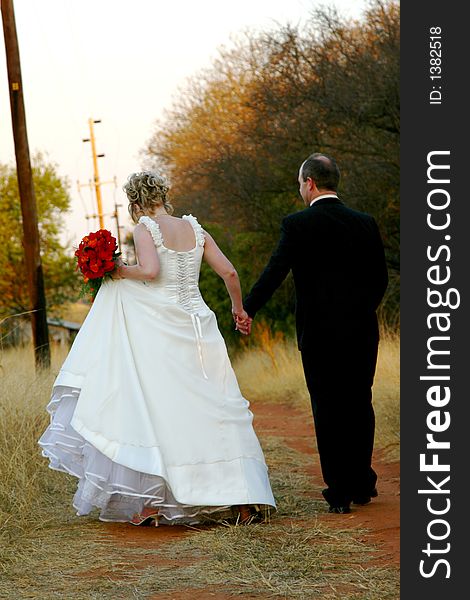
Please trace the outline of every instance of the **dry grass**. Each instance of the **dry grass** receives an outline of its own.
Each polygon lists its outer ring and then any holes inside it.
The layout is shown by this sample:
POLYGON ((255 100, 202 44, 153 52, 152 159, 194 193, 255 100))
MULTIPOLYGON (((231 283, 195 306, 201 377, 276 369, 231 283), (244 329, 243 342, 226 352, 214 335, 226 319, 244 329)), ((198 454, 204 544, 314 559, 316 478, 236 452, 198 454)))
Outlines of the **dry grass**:
MULTIPOLYGON (((352 598, 384 600, 397 598, 396 576, 389 569, 368 568, 367 563, 373 556, 373 551, 359 542, 358 532, 354 534, 347 530, 331 529, 314 522, 305 529, 305 524, 284 522, 269 526, 255 525, 247 528, 231 526, 200 532, 172 545, 178 580, 184 587, 203 588, 213 585, 213 589, 240 594, 263 594, 262 598, 271 597, 310 599, 352 598), (198 560, 189 565, 177 567, 179 561, 189 555, 198 560)), ((171 568, 167 571, 158 573, 159 590, 174 590, 175 569, 171 568)), ((156 582, 156 575, 150 567, 143 575, 156 582)))
MULTIPOLYGON (((311 405, 305 382, 300 355, 296 345, 293 341, 276 340, 263 332, 262 347, 256 348, 238 357, 233 364, 243 393, 250 401, 265 402, 281 402, 304 408, 311 405)), ((373 399, 376 416, 376 446, 386 451, 388 457, 392 460, 399 460, 399 435, 400 415, 399 388, 399 335, 388 332, 382 332, 377 367, 373 391, 373 399)))
POLYGON ((60 365, 65 357, 63 350, 53 348, 51 371, 35 375, 33 352, 28 348, 14 348, 0 353, 0 542, 10 541, 30 528, 42 527, 48 520, 52 506, 58 494, 63 495, 64 479, 57 473, 45 468, 45 460, 41 456, 37 441, 49 422, 49 416, 44 407, 48 402, 53 381, 60 365), (31 523, 31 513, 35 517, 31 523))
POLYGON ((76 302, 74 303, 64 304, 61 308, 58 314, 62 319, 82 324, 90 310, 91 304, 87 302, 76 302))
POLYGON ((281 341, 272 342, 267 346, 253 349, 237 357, 234 362, 234 366, 240 386, 245 397, 254 402, 277 402, 306 407, 310 406, 309 395, 305 384, 305 380, 299 352, 294 342, 281 341))
POLYGON ((373 391, 374 406, 376 415, 376 442, 378 446, 385 450, 389 460, 399 460, 400 444, 400 339, 398 334, 384 332, 379 348, 379 353, 373 391))
MULTIPOLYGON (((398 598, 398 575, 396 569, 381 569, 369 563, 376 550, 363 544, 363 532, 331 529, 317 522, 317 515, 326 510, 323 502, 314 499, 319 495, 303 470, 310 458, 288 447, 280 437, 261 438, 279 510, 268 525, 231 526, 189 530, 186 536, 171 541, 171 546, 157 542, 152 547, 126 546, 97 520, 97 510, 86 517, 76 517, 71 501, 76 485, 76 478, 48 469, 48 461, 41 456, 37 441, 50 420, 45 410, 53 382, 67 350, 53 349, 51 372, 35 376, 32 351, 27 349, 9 349, 0 354, 0 598, 12 599, 25 598, 46 600, 57 598, 71 600, 149 598, 158 591, 178 593, 180 589, 214 587, 234 594, 259 593, 262 597, 382 600, 398 598)), ((270 354, 256 350, 239 359, 235 365, 245 396, 260 402, 265 398, 308 404, 300 362, 295 346, 278 342, 270 354)), ((382 346, 375 392, 380 438, 385 445, 396 443, 398 340, 390 338, 382 346)))
POLYGON ((317 515, 326 509, 305 495, 313 493, 309 479, 299 472, 291 479, 293 462, 300 468, 309 458, 286 446, 282 438, 270 437, 261 439, 273 477, 272 482, 279 509, 269 524, 255 524, 248 527, 230 525, 189 529, 185 535, 167 542, 158 538, 158 530, 153 545, 148 536, 142 536, 143 544, 139 547, 139 535, 132 536, 136 544, 124 544, 120 535, 114 535, 122 525, 116 525, 105 530, 95 515, 77 518, 70 507, 70 487, 66 485, 51 492, 58 497, 51 503, 44 488, 40 490, 44 513, 49 518, 26 530, 24 534, 11 540, 11 547, 5 558, 5 547, 0 555, 5 561, 0 579, 0 597, 10 600, 21 598, 40 600, 63 598, 68 600, 150 598, 157 592, 176 598, 179 590, 209 589, 236 595, 259 594, 261 598, 337 599, 346 600, 393 600, 398 597, 398 571, 393 568, 378 568, 374 561, 377 550, 363 543, 364 531, 329 527, 317 521, 317 515))

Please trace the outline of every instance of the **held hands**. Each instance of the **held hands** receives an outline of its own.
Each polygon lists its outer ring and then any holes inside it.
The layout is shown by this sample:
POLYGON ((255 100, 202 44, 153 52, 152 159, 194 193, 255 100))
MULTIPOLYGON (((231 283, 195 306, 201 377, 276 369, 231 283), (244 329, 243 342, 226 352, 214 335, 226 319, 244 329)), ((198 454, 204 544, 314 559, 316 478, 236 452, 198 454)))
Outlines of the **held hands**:
POLYGON ((240 310, 232 309, 232 314, 234 319, 235 325, 235 329, 239 331, 242 335, 249 335, 251 332, 251 327, 253 319, 249 316, 247 312, 243 308, 240 310))

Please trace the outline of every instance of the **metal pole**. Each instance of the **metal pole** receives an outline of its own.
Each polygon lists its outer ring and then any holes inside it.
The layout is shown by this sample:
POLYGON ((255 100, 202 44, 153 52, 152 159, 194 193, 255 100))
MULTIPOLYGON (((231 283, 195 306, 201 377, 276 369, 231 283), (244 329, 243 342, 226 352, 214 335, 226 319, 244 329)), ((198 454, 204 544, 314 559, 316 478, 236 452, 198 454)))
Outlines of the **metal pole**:
MULTIPOLYGON (((121 238, 120 231, 121 227, 119 221, 119 215, 118 208, 122 207, 122 205, 117 203, 116 199, 116 195, 114 195, 114 205, 115 209, 114 211, 114 215, 113 215, 116 221, 117 239, 119 251, 121 251, 121 238)), ((115 187, 115 191, 116 193, 117 185, 117 179, 115 175, 113 179, 113 180, 115 187)))
POLYGON ((99 219, 100 229, 104 229, 104 221, 102 205, 101 191, 99 177, 98 165, 94 132, 94 128, 93 126, 94 122, 101 122, 99 121, 94 121, 91 117, 88 121, 90 130, 90 140, 92 149, 92 153, 94 170, 94 183, 96 195, 98 214, 99 219))
POLYGON ((40 253, 37 207, 34 191, 27 133, 19 50, 13 4, 13 0, 1 0, 1 7, 7 62, 12 123, 14 139, 18 184, 21 204, 25 261, 31 308, 31 320, 36 369, 50 367, 50 353, 45 294, 42 265, 40 253))

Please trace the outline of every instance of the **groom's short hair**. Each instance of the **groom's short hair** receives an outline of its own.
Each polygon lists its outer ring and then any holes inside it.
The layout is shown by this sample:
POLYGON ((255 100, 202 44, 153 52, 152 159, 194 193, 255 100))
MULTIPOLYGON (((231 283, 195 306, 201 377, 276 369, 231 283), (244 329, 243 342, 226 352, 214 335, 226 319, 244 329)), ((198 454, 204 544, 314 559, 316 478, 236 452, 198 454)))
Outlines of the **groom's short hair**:
POLYGON ((333 158, 325 154, 319 153, 313 153, 303 162, 301 169, 301 174, 303 181, 306 181, 308 177, 315 181, 316 186, 319 190, 326 189, 337 191, 340 178, 340 172, 336 162, 333 158))

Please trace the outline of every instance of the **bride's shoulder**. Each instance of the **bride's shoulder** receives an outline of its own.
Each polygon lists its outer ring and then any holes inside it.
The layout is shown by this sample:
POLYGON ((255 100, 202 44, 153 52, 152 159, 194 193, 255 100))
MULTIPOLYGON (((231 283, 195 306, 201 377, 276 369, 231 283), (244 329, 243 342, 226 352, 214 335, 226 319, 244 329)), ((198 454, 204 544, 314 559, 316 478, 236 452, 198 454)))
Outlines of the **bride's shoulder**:
POLYGON ((158 246, 162 245, 162 235, 158 223, 151 218, 147 216, 140 216, 139 220, 134 229, 134 234, 140 232, 138 231, 146 229, 151 235, 153 239, 155 244, 158 246))
POLYGON ((205 242, 205 233, 206 233, 195 216, 191 214, 182 215, 182 219, 189 221, 194 229, 197 240, 199 246, 204 246, 205 242))
POLYGON ((154 222, 150 217, 146 216, 142 216, 140 217, 139 217, 138 221, 135 225, 136 228, 140 226, 138 225, 147 226, 154 222))

